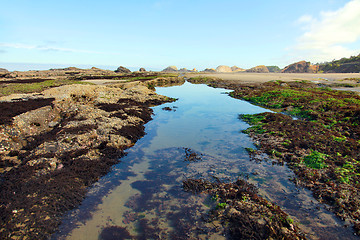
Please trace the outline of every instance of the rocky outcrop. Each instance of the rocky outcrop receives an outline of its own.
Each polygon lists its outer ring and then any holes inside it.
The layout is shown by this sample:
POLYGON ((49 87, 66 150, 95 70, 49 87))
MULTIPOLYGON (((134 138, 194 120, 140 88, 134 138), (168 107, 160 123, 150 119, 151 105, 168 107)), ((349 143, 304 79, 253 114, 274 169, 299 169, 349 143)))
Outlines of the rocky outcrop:
POLYGON ((246 70, 241 68, 240 68, 236 66, 232 66, 231 68, 233 72, 241 72, 246 70))
POLYGON ((9 71, 7 69, 1 68, 0 69, 0 77, 6 77, 8 75, 9 71))
MULTIPOLYGON (((337 67, 334 63, 335 66, 330 68, 331 69, 326 71, 322 70, 322 71, 328 73, 360 73, 360 62, 357 62, 353 63, 349 63, 339 64, 337 67)), ((322 69, 320 65, 320 70, 322 69)))
POLYGON ((348 58, 345 57, 338 60, 334 60, 330 62, 319 64, 317 65, 318 69, 319 72, 330 73, 360 73, 360 54, 356 56, 352 56, 348 58))
POLYGON ((175 66, 170 66, 162 70, 162 72, 178 72, 178 68, 175 66))
POLYGON ((281 69, 277 66, 265 66, 268 68, 269 72, 272 72, 277 73, 281 72, 281 69))
POLYGON ((146 69, 145 68, 141 68, 140 67, 139 72, 146 72, 146 69))
POLYGON ((0 113, 7 113, 7 119, 2 119, 0 126, 0 171, 2 178, 0 182, 0 213, 2 220, 0 224, 0 239, 9 239, 9 236, 20 238, 24 237, 30 239, 48 239, 59 224, 63 213, 77 206, 82 200, 86 193, 86 189, 109 171, 111 166, 119 162, 119 158, 124 155, 124 150, 134 145, 137 140, 144 135, 144 124, 151 119, 152 111, 149 107, 168 101, 169 98, 155 94, 145 83, 137 82, 109 86, 79 85, 63 86, 46 90, 41 93, 24 95, 19 101, 18 96, 9 96, 0 98, 0 113))
POLYGON ((210 73, 214 73, 217 71, 213 68, 205 68, 207 69, 203 70, 203 72, 210 73))
POLYGON ((41 78, 58 79, 67 78, 70 76, 106 76, 115 75, 117 74, 110 70, 105 70, 97 68, 85 69, 81 69, 73 67, 68 67, 70 68, 52 69, 48 70, 44 70, 18 71, 9 72, 3 77, 10 78, 19 78, 26 79, 37 78, 41 78))
POLYGON ((269 71, 267 67, 263 65, 259 65, 259 66, 254 67, 250 69, 246 70, 246 72, 250 72, 261 73, 269 73, 269 71))
POLYGON ((302 61, 288 65, 280 72, 285 73, 315 73, 317 68, 317 67, 313 65, 312 66, 310 62, 302 61))
POLYGON ((130 73, 132 72, 128 69, 122 66, 118 67, 115 71, 117 73, 130 73))
POLYGON ((232 70, 229 66, 223 65, 221 65, 216 68, 216 72, 217 72, 221 73, 232 72, 232 70))
POLYGON ((183 73, 189 72, 191 71, 186 68, 182 68, 179 70, 177 71, 183 73))

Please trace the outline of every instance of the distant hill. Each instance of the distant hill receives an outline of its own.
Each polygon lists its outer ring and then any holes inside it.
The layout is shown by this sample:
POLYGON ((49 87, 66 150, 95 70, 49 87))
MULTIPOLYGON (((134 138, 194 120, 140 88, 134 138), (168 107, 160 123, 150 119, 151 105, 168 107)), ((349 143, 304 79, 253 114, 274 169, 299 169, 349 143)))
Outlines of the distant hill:
POLYGON ((281 72, 284 73, 313 73, 317 72, 317 66, 313 65, 312 66, 310 62, 303 61, 301 61, 289 65, 284 68, 281 72))
POLYGON ((281 72, 281 69, 277 66, 265 66, 268 68, 269 72, 277 72, 275 73, 280 72, 281 72))
POLYGON ((342 58, 339 60, 333 60, 335 61, 320 64, 316 64, 319 66, 319 72, 330 73, 359 73, 360 71, 360 54, 356 56, 352 56, 348 58, 342 58))
POLYGON ((247 69, 246 72, 250 72, 263 73, 269 73, 269 71, 267 67, 263 65, 259 65, 259 66, 254 67, 250 69, 247 69))

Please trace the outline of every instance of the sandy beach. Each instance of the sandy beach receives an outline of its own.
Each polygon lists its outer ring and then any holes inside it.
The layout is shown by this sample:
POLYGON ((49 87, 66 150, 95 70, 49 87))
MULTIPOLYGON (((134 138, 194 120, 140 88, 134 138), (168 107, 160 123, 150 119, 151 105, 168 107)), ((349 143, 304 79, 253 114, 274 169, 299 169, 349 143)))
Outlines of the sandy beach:
MULTIPOLYGON (((196 74, 192 73, 186 74, 187 77, 196 75, 199 76, 216 77, 224 80, 239 81, 246 83, 260 83, 269 81, 273 80, 292 81, 307 80, 312 81, 325 82, 332 83, 336 81, 343 80, 347 78, 360 78, 360 73, 322 73, 324 74, 318 73, 258 73, 242 72, 237 73, 204 73, 196 74)), ((354 83, 354 81, 340 81, 343 82, 350 82, 354 83)))

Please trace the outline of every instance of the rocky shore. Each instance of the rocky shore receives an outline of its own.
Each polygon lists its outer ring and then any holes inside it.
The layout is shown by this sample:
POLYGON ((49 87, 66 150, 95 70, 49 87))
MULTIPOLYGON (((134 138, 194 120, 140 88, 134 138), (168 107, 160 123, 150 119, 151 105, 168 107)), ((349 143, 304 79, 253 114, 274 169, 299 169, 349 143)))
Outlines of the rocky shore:
POLYGON ((274 81, 262 83, 245 84, 204 77, 195 77, 189 82, 200 83, 205 83, 211 86, 235 90, 231 93, 232 97, 245 100, 257 105, 272 109, 275 113, 265 113, 253 115, 244 115, 238 116, 252 126, 244 132, 249 134, 257 145, 257 149, 246 149, 255 161, 262 161, 262 154, 265 153, 272 158, 275 164, 287 164, 297 176, 292 180, 300 186, 304 186, 312 191, 314 196, 318 201, 329 205, 331 210, 349 226, 352 225, 355 231, 359 235, 360 231, 359 172, 360 167, 359 163, 360 133, 359 122, 360 98, 358 94, 351 92, 333 90, 327 86, 332 85, 315 84, 308 81, 294 81, 290 82, 274 81))
MULTIPOLYGON (((47 89, 40 92, 24 94, 14 94, 0 97, 0 107, 2 115, 0 119, 0 168, 1 174, 0 189, 0 239, 46 239, 55 231, 61 220, 62 214, 79 205, 84 197, 88 187, 109 171, 112 165, 116 164, 124 154, 124 150, 130 147, 145 134, 143 125, 151 119, 152 111, 150 107, 174 100, 155 94, 154 85, 182 81, 183 79, 175 77, 166 78, 156 77, 145 82, 140 80, 109 85, 86 85, 80 84, 66 85, 47 89)), ((38 78, 33 76, 28 78, 28 82, 32 83, 31 79, 38 78)), ((24 79, 10 79, 14 82, 24 79)))
MULTIPOLYGON (((114 164, 118 163, 125 154, 124 150, 134 145, 136 141, 144 135, 144 124, 152 119, 152 111, 150 107, 175 100, 155 93, 155 86, 164 86, 177 85, 185 82, 184 78, 173 75, 142 71, 131 73, 126 70, 115 72, 93 68, 86 70, 73 68, 46 71, 6 72, 0 80, 0 167, 0 239, 47 239, 57 228, 64 213, 78 206, 82 201, 89 187, 108 172, 114 164)), ((255 157, 261 151, 273 156, 279 163, 288 162, 298 176, 297 182, 313 190, 316 198, 331 205, 335 213, 341 218, 349 220, 359 233, 358 218, 359 205, 357 200, 358 178, 357 150, 359 146, 358 139, 358 126, 351 123, 357 123, 359 97, 348 93, 345 98, 347 102, 352 101, 350 116, 355 118, 348 124, 339 118, 334 123, 321 116, 329 116, 313 108, 310 116, 317 117, 318 123, 309 122, 309 119, 294 120, 282 114, 268 114, 259 120, 248 132, 259 145, 259 149, 249 149, 249 154, 255 157), (324 142, 322 149, 315 149, 310 143, 316 145, 315 136, 319 143, 324 135, 315 133, 304 139, 296 141, 288 134, 313 125, 330 134, 327 139, 333 140, 331 146, 324 142), (312 154, 313 150, 322 152, 326 167, 313 168, 306 166, 304 158, 312 154), (333 148, 342 144, 347 147, 351 146, 357 148, 344 150, 333 148), (335 123, 342 132, 328 131, 335 123), (333 166, 329 156, 333 156, 336 161, 333 166), (284 122, 288 123, 286 129, 283 128, 284 122), (289 135, 286 139, 284 133, 289 135)), ((234 238, 242 236, 257 239, 262 239, 267 236, 282 236, 289 239, 304 239, 301 231, 280 208, 257 195, 255 187, 243 181, 226 184, 222 183, 213 183, 190 179, 184 183, 184 190, 199 193, 208 193, 214 196, 219 206, 209 214, 208 222, 220 222, 234 238)), ((205 76, 195 77, 191 75, 190 82, 235 90, 232 96, 239 98, 268 96, 264 102, 252 102, 268 107, 265 102, 271 103, 268 93, 274 91, 287 91, 291 95, 299 89, 309 92, 319 87, 314 84, 292 81, 287 83, 279 81, 261 84, 217 79, 205 76)), ((288 102, 284 106, 274 106, 296 113, 298 101, 288 102)), ((306 130, 302 130, 301 136, 305 136, 306 130)), ((333 100, 334 106, 341 102, 333 100)), ((339 98, 336 92, 332 98, 339 98)), ((308 105, 320 107, 319 104, 308 105)))

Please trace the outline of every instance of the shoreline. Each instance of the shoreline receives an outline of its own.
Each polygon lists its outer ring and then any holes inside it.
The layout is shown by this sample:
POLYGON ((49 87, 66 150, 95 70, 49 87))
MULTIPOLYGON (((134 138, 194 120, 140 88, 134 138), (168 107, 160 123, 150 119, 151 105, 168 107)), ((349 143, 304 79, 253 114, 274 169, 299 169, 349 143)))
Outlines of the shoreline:
POLYGON ((247 83, 261 83, 274 80, 289 81, 299 81, 303 80, 312 81, 327 82, 343 80, 346 78, 356 78, 360 79, 360 73, 251 73, 247 72, 229 73, 204 73, 198 72, 200 73, 187 73, 184 75, 188 77, 197 76, 212 77, 221 79, 227 81, 235 81, 247 83))
MULTIPOLYGON (((148 74, 140 75, 85 75, 78 73, 71 77, 65 75, 60 77, 66 79, 72 78, 71 82, 60 83, 64 86, 49 87, 33 93, 19 93, 0 97, 0 106, 4 113, 0 120, 0 167, 1 171, 0 214, 3 218, 0 228, 0 237, 4 239, 15 239, 21 236, 27 236, 31 238, 44 239, 51 235, 57 228, 63 213, 78 206, 84 197, 88 187, 108 172, 112 165, 116 164, 124 154, 124 150, 134 145, 136 141, 144 135, 144 124, 151 120, 152 111, 149 107, 174 100, 154 93, 154 87, 176 85, 185 81, 183 77, 161 75, 152 76, 148 74), (97 84, 89 85, 80 85, 74 81, 79 80, 97 84), (73 81, 74 85, 69 85, 73 81)), ((251 87, 273 80, 277 76, 288 77, 284 82, 320 81, 320 80, 308 80, 320 74, 274 74, 252 73, 224 74, 197 74, 193 73, 184 75, 184 77, 199 77, 199 81, 193 80, 197 83, 205 83, 209 85, 232 89, 240 85, 251 87), (217 78, 203 78, 213 75, 217 78)), ((357 84, 359 74, 336 74, 334 80, 323 80, 315 83, 330 86, 335 83, 357 84), (343 81, 344 77, 356 79, 343 81)), ((3 84, 7 86, 15 83, 25 87, 48 81, 35 76, 25 78, 15 78, 3 84)))
POLYGON ((347 224, 352 226, 356 234, 360 235, 358 191, 359 187, 358 160, 358 151, 360 147, 359 136, 359 119, 356 117, 360 108, 358 94, 353 92, 336 91, 310 82, 294 81, 273 81, 262 83, 252 84, 200 77, 189 78, 189 81, 195 83, 203 83, 215 88, 219 87, 234 90, 230 95, 235 98, 244 100, 256 105, 276 110, 276 112, 242 116, 240 117, 251 126, 245 131, 256 143, 256 149, 247 149, 250 157, 257 161, 262 161, 261 154, 265 153, 273 159, 275 163, 282 164, 286 163, 292 171, 296 174, 295 183, 312 191, 315 198, 321 203, 328 204, 332 212, 347 224))
MULTIPOLYGON (((136 141, 144 135, 144 124, 151 120, 152 111, 150 107, 174 100, 157 94, 149 87, 150 82, 134 81, 103 86, 99 85, 67 85, 47 89, 39 93, 18 94, 0 97, 0 106, 2 114, 0 128, 0 190, 0 214, 2 218, 0 226, 0 239, 17 239, 25 236, 31 239, 46 239, 55 232, 63 214, 79 205, 85 196, 87 188, 108 172, 114 164, 118 163, 124 155, 124 150, 134 145, 136 141)), ((153 85, 165 82, 182 82, 182 78, 159 78, 151 81, 153 85)))

